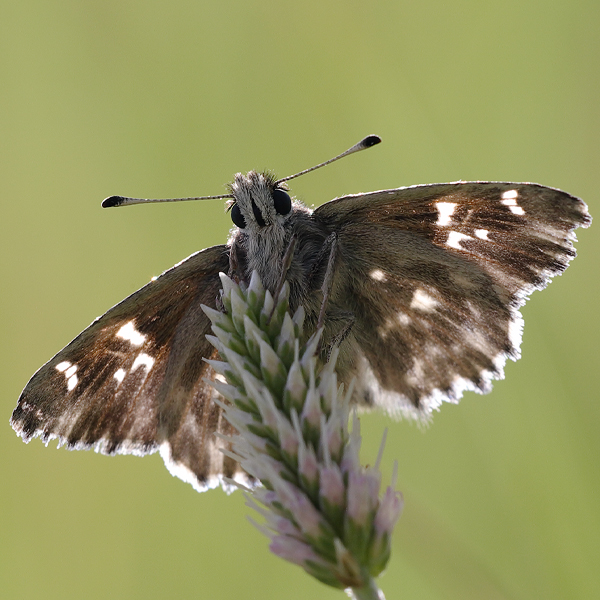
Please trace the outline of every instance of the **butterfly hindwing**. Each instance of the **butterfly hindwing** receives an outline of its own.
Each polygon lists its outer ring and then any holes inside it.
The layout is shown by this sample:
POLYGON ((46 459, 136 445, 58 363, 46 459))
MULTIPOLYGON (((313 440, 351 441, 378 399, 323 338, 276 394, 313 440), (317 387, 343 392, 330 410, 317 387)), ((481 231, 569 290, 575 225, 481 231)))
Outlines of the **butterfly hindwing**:
POLYGON ((200 489, 214 486, 220 474, 234 475, 238 467, 229 459, 225 459, 217 446, 222 444, 214 435, 215 431, 230 433, 231 429, 212 400, 215 394, 210 384, 203 380, 215 377, 214 371, 202 360, 213 356, 214 350, 204 336, 210 332, 210 322, 201 309, 202 304, 215 307, 220 287, 219 271, 227 271, 229 265, 228 250, 225 246, 216 246, 194 254, 140 289, 97 319, 75 339, 35 373, 23 391, 11 420, 12 427, 27 441, 38 435, 45 443, 54 438, 71 449, 93 448, 106 454, 121 453, 144 454, 160 450, 169 470, 200 489))
POLYGON ((343 197, 316 208, 314 216, 337 234, 338 243, 332 301, 342 311, 353 313, 354 321, 351 333, 362 355, 356 368, 365 402, 421 418, 445 400, 456 401, 465 389, 488 392, 491 379, 502 377, 505 360, 519 356, 522 322, 518 309, 532 291, 545 287, 551 277, 562 272, 575 255, 573 229, 591 223, 584 202, 562 191, 533 184, 474 182, 417 186, 343 197))

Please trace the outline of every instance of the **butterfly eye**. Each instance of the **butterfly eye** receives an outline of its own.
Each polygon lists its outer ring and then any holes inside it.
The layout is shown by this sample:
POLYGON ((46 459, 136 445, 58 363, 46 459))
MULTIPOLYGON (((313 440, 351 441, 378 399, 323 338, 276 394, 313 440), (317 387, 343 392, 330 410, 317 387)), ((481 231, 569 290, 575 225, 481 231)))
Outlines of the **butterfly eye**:
POLYGON ((291 210, 292 206, 292 202, 290 196, 282 189, 277 188, 272 192, 274 207, 277 213, 283 215, 288 214, 291 210))
POLYGON ((234 224, 241 229, 244 229, 246 226, 246 222, 244 217, 238 205, 239 204, 234 204, 231 210, 231 218, 234 224))

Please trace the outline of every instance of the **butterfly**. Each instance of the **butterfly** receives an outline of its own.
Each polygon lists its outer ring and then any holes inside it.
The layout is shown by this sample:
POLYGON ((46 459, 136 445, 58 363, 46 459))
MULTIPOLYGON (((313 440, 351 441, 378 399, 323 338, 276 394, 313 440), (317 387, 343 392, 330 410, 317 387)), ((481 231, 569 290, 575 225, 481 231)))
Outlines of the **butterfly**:
MULTIPOLYGON (((380 142, 378 136, 369 136, 341 155, 290 177, 276 179, 271 173, 236 174, 227 194, 210 198, 228 198, 233 227, 228 243, 199 251, 165 272, 101 316, 33 375, 21 394, 10 423, 26 442, 38 435, 45 443, 54 438, 71 449, 94 449, 105 454, 126 453, 142 455, 159 450, 169 471, 201 491, 224 482, 221 478, 243 476, 238 465, 220 451, 225 443, 214 432, 235 433, 214 401, 216 394, 210 383, 217 376, 205 360, 217 357, 205 337, 211 325, 200 306, 219 307, 220 271, 244 282, 257 270, 265 287, 275 294, 285 280, 289 284, 291 309, 304 306, 308 328, 323 325, 323 352, 339 343, 338 376, 346 385, 355 378, 354 401, 363 406, 382 409, 392 415, 426 419, 443 401, 457 402, 465 390, 488 393, 493 379, 502 378, 506 358, 518 359, 523 324, 519 310, 533 290, 545 288, 552 276, 562 273, 574 255, 575 228, 590 226, 591 218, 583 201, 565 192, 533 183, 463 182, 412 186, 339 197, 313 210, 289 196, 288 180, 380 142)), ((139 203, 149 200, 113 196, 102 202, 105 207, 139 203)))

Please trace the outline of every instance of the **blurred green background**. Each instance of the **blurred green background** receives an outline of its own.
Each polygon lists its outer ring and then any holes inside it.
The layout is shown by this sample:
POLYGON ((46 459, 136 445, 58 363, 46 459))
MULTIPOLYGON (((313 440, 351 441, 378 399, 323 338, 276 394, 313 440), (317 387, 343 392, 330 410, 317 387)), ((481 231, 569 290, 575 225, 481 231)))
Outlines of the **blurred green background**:
MULTIPOLYGON (((38 439, 26 447, 7 425, 19 393, 34 371, 106 309, 193 251, 225 241, 231 224, 219 201, 101 211, 100 200, 111 194, 162 197, 220 193, 236 171, 269 168, 284 176, 337 154, 370 132, 383 136, 383 145, 293 182, 292 191, 311 205, 339 195, 419 183, 476 179, 534 181, 564 189, 586 200, 592 213, 598 213, 600 148, 600 4, 595 0, 419 2, 278 1, 5 0, 0 9, 0 167, 2 291, 1 380, 0 595, 6 599, 343 598, 267 552, 267 541, 246 522, 242 496, 215 491, 201 495, 167 473, 159 457, 110 457, 45 448, 38 439)), ((543 293, 536 293, 525 309, 523 360, 507 365, 507 380, 497 383, 491 396, 466 395, 459 406, 444 406, 427 431, 377 415, 363 416, 364 463, 373 463, 384 426, 390 427, 384 463, 387 479, 396 458, 406 507, 395 534, 393 556, 380 583, 388 599, 589 599, 600 595, 600 488, 599 239, 594 228, 580 231, 579 259, 543 293)))

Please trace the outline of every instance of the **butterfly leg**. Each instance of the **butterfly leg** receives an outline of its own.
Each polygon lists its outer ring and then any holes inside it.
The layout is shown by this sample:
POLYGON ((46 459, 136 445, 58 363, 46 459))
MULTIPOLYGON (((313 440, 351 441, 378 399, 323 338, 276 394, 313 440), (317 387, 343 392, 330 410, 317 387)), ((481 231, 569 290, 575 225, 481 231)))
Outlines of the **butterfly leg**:
POLYGON ((334 267, 337 250, 337 237, 336 233, 332 233, 325 241, 324 248, 329 247, 329 253, 326 270, 321 289, 323 296, 322 302, 317 324, 317 328, 321 328, 324 323, 326 309, 333 281, 334 267))
POLYGON ((281 290, 282 289, 292 262, 292 260, 297 243, 297 236, 293 235, 283 257, 281 275, 273 295, 275 302, 268 319, 271 319, 274 313, 281 290))
POLYGON ((353 313, 345 311, 334 311, 333 313, 329 313, 327 318, 328 324, 328 338, 324 345, 324 349, 323 353, 326 361, 328 361, 334 348, 341 345, 350 333, 354 324, 356 319, 353 313))
POLYGON ((283 257, 282 264, 282 269, 280 278, 275 290, 273 297, 276 303, 282 289, 292 262, 292 260, 297 243, 297 236, 293 235, 283 257))
MULTIPOLYGON (((355 321, 355 315, 347 311, 339 311, 334 308, 327 315, 327 341, 324 342, 322 350, 327 360, 329 360, 333 348, 340 345, 347 337, 350 333, 355 321)), ((325 241, 323 245, 324 250, 313 268, 313 273, 316 273, 318 264, 323 262, 328 251, 326 270, 321 288, 323 296, 317 324, 317 328, 325 327, 325 317, 332 288, 335 262, 337 254, 337 235, 333 232, 325 241)))

